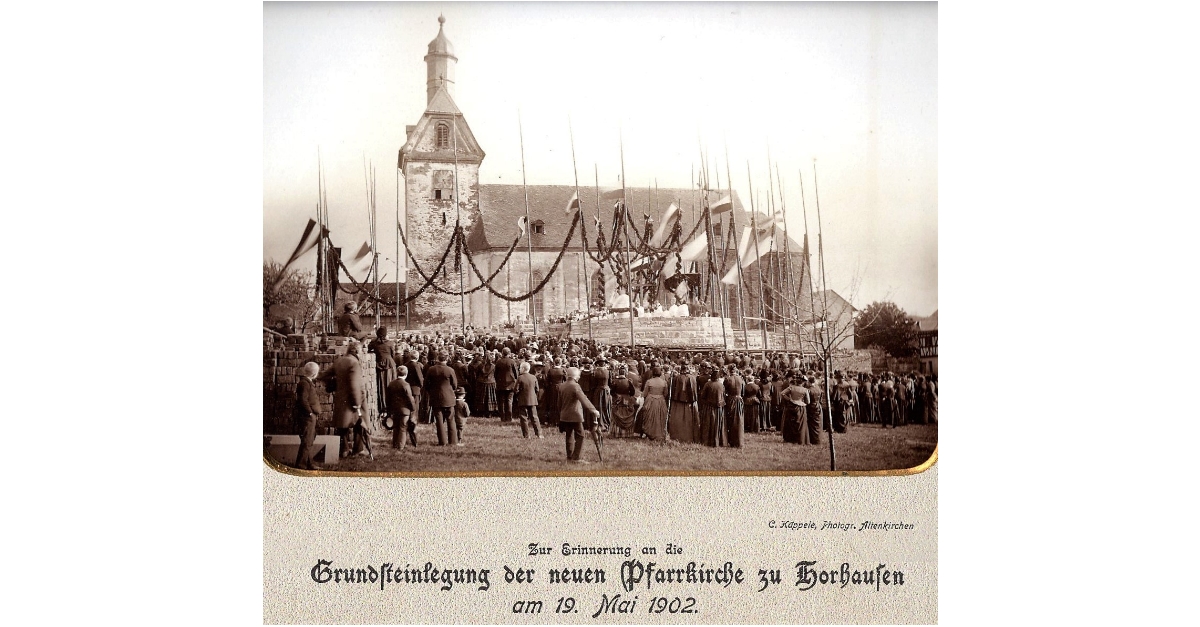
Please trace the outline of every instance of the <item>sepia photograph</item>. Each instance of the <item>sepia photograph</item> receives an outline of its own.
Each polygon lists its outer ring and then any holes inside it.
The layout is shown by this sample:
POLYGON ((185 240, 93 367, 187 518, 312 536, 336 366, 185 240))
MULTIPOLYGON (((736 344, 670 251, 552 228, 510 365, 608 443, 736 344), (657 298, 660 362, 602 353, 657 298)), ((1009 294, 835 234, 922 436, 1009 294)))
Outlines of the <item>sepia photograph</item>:
POLYGON ((482 476, 912 474, 936 462, 938 438, 938 20, 937 3, 554 3, 266 3, 263 17, 263 456, 278 471, 297 475, 482 476))

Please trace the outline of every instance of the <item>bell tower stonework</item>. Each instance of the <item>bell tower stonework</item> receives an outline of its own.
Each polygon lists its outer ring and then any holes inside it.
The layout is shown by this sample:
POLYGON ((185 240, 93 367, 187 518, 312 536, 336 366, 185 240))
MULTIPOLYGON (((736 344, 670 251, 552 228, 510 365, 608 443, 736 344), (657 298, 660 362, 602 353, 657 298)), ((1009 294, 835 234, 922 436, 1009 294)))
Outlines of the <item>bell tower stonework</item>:
MULTIPOLYGON (((424 272, 432 273, 449 249, 443 269, 437 273, 435 284, 453 292, 459 291, 459 276, 455 268, 454 227, 459 220, 468 235, 476 224, 482 226, 479 209, 479 169, 485 155, 451 96, 454 83, 454 66, 457 61, 453 48, 443 31, 444 17, 439 16, 439 33, 429 44, 425 61, 427 65, 427 107, 417 124, 406 127, 407 137, 399 152, 398 166, 404 178, 405 234, 413 255, 424 272)), ((444 324, 456 325, 460 320, 460 298, 436 292, 431 286, 421 297, 410 304, 411 325, 444 324)), ((415 293, 425 282, 408 261, 407 286, 415 293)), ((464 286, 477 284, 463 257, 464 286)), ((466 316, 471 318, 469 301, 466 316)))

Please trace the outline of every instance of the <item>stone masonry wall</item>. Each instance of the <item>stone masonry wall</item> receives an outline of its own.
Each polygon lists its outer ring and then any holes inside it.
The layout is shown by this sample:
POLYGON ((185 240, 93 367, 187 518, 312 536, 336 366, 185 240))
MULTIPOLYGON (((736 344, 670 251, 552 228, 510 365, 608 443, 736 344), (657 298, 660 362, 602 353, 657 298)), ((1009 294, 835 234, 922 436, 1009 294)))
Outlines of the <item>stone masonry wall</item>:
MULTIPOLYGON (((406 238, 422 269, 430 273, 436 265, 453 235, 457 215, 453 199, 433 199, 434 177, 448 177, 453 181, 454 163, 415 161, 407 164, 405 174, 405 208, 406 238)), ((464 228, 468 229, 482 224, 478 203, 478 164, 460 163, 458 167, 457 191, 461 201, 461 217, 464 228)), ((425 318, 434 322, 458 320, 460 316, 459 297, 437 293, 431 288, 412 304, 411 310, 415 319, 425 318)), ((458 291, 458 276, 453 266, 454 258, 452 250, 445 269, 445 280, 438 279, 438 284, 454 291, 458 291)), ((416 290, 423 282, 419 275, 410 268, 408 279, 411 288, 416 290)), ((467 267, 466 276, 471 274, 467 267)))
MULTIPOLYGON (((264 434, 289 434, 294 432, 292 414, 295 402, 295 391, 303 365, 310 361, 317 363, 322 374, 330 368, 335 360, 346 352, 345 338, 329 338, 331 345, 326 348, 315 346, 316 337, 292 335, 282 346, 278 343, 264 348, 263 388, 264 434)), ((375 373, 375 354, 360 355, 363 387, 365 394, 364 419, 378 430, 379 417, 375 373)), ((316 386, 321 405, 318 433, 332 426, 333 395, 324 392, 324 387, 319 381, 316 386)))

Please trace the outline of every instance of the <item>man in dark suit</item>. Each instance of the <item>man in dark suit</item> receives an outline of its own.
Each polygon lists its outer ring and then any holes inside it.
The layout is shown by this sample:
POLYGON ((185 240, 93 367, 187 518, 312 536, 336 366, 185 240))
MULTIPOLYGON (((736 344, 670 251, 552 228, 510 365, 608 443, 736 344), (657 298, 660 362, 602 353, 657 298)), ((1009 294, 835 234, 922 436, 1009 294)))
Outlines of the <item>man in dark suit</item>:
POLYGON ((502 350, 502 356, 495 363, 495 379, 496 393, 502 422, 510 422, 513 417, 513 404, 512 399, 518 376, 517 366, 511 356, 511 349, 506 345, 502 350))
POLYGON ((584 393, 578 383, 581 372, 578 368, 571 367, 566 370, 566 380, 561 383, 558 390, 559 414, 559 430, 565 434, 565 443, 568 462, 589 463, 580 459, 584 437, 583 432, 595 427, 593 420, 600 414, 584 393), (585 409, 589 419, 585 426, 585 409))
POLYGON ((416 406, 411 387, 406 379, 408 369, 404 366, 398 366, 397 371, 397 377, 388 384, 386 390, 387 404, 393 418, 393 427, 392 444, 393 448, 400 449, 404 448, 406 441, 414 446, 417 445, 415 429, 416 425, 412 417, 412 412, 416 406))
POLYGON ((342 443, 341 457, 365 453, 373 460, 369 436, 362 418, 362 409, 365 399, 359 354, 360 343, 355 340, 351 340, 346 354, 338 358, 322 378, 327 381, 333 381, 334 387, 333 425, 341 437, 342 443))
POLYGON ((425 392, 428 396, 428 404, 432 413, 438 440, 438 446, 445 446, 447 442, 447 431, 449 431, 449 444, 458 445, 457 431, 452 413, 456 403, 455 396, 455 390, 458 386, 458 380, 455 371, 445 363, 449 357, 443 352, 438 354, 436 363, 425 372, 425 392))
POLYGON ((413 399, 414 422, 420 422, 427 419, 428 414, 427 403, 423 394, 424 378, 424 371, 421 363, 417 361, 417 352, 409 350, 406 355, 407 359, 404 365, 407 370, 406 380, 409 384, 413 399))
POLYGON ((295 464, 296 468, 311 470, 317 470, 316 466, 312 463, 313 446, 320 409, 320 401, 313 381, 319 372, 319 368, 316 363, 308 362, 302 367, 301 376, 296 388, 296 397, 293 414, 297 432, 302 437, 295 464))
POLYGON ((538 439, 543 439, 540 427, 537 410, 539 385, 535 376, 530 373, 530 362, 522 362, 520 366, 520 374, 517 378, 514 400, 515 409, 520 421, 521 432, 524 438, 529 438, 527 422, 531 423, 535 434, 538 439))

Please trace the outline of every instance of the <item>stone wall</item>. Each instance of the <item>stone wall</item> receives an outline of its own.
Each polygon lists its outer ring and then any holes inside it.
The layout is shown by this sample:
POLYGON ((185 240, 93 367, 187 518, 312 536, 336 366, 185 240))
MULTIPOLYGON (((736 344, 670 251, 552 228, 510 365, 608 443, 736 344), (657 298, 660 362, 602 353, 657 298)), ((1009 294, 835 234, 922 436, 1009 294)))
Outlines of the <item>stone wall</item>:
MULTIPOLYGON (((263 389, 264 434, 288 434, 294 431, 292 414, 295 402, 295 391, 304 364, 310 361, 317 363, 323 373, 332 367, 333 362, 347 351, 346 339, 330 337, 324 346, 318 345, 319 337, 292 335, 284 343, 276 342, 264 347, 263 389)), ((365 394, 364 418, 377 429, 379 420, 375 372, 375 354, 361 355, 363 387, 365 394)), ((333 395, 325 393, 323 384, 319 382, 316 387, 321 404, 318 432, 331 427, 333 395)))
MULTIPOLYGON (((634 344, 644 346, 715 348, 723 348, 722 325, 732 347, 733 328, 728 318, 662 318, 640 317, 634 320, 634 344)), ((630 337, 628 316, 592 321, 592 337, 597 341, 618 345, 628 345, 630 337)), ((573 323, 571 337, 586 339, 588 335, 587 321, 573 323)))
MULTIPOLYGON (((478 194, 479 188, 478 181, 479 165, 475 163, 459 163, 457 171, 457 193, 462 202, 459 211, 451 198, 434 199, 435 178, 438 186, 453 185, 455 167, 453 163, 446 163, 414 160, 406 164, 404 176, 406 237, 413 254, 424 271, 432 272, 453 235, 456 219, 460 212, 463 227, 468 231, 472 228, 482 228, 482 219, 479 214, 478 194)), ((411 310, 415 321, 423 316, 434 323, 441 321, 457 321, 460 317, 460 298, 439 293, 431 288, 411 304, 411 310)), ((438 279, 437 284, 458 292, 458 274, 454 268, 454 255, 452 250, 445 266, 445 280, 438 279)), ((414 290, 424 283, 415 271, 410 269, 408 281, 414 290)), ((427 136, 417 150, 432 149, 424 144, 431 141, 427 136)), ((464 278, 472 276, 470 270, 466 267, 464 278)))

